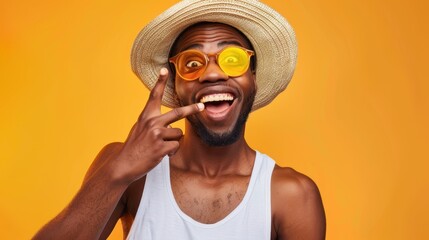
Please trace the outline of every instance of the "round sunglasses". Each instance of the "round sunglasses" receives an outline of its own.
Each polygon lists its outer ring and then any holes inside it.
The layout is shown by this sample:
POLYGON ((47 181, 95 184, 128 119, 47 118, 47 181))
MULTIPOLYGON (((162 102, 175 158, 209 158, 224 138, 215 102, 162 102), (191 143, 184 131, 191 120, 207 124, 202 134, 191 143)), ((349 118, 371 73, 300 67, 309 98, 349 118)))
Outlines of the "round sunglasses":
POLYGON ((209 62, 209 57, 214 56, 216 57, 216 61, 221 70, 230 77, 237 77, 243 75, 248 70, 250 63, 250 58, 254 55, 254 51, 236 46, 229 46, 217 53, 211 54, 205 54, 197 49, 192 49, 181 52, 175 56, 170 58, 169 61, 174 64, 176 71, 183 80, 192 81, 198 79, 205 71, 209 62))

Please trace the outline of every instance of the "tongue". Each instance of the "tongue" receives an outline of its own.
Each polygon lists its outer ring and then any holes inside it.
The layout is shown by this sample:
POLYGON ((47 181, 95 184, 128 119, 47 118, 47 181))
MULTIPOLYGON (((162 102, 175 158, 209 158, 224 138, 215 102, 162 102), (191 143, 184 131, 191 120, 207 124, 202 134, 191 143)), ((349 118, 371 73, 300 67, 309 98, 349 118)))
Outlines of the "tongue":
POLYGON ((223 111, 224 111, 229 108, 229 104, 226 102, 216 102, 214 103, 206 103, 205 106, 205 110, 214 113, 219 113, 223 111))

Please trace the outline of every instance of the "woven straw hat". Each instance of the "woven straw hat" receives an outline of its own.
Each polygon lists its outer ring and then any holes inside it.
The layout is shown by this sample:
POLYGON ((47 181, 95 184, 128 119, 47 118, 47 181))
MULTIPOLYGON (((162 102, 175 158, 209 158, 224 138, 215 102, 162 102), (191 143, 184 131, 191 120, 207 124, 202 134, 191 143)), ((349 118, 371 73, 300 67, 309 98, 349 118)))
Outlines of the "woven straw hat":
MULTIPOLYGON (((178 36, 184 29, 198 22, 217 22, 226 24, 234 27, 243 33, 249 40, 253 46, 257 56, 256 73, 257 92, 252 110, 260 108, 268 104, 281 92, 286 88, 293 74, 296 65, 297 47, 294 31, 285 18, 268 6, 256 0, 185 0, 176 4, 161 14, 143 28, 137 37, 132 48, 131 61, 133 71, 149 89, 153 88, 158 78, 159 70, 163 67, 169 68, 168 60, 170 49, 178 36)), ((174 94, 173 81, 168 81, 163 98, 163 105, 173 108, 179 106, 174 94)))

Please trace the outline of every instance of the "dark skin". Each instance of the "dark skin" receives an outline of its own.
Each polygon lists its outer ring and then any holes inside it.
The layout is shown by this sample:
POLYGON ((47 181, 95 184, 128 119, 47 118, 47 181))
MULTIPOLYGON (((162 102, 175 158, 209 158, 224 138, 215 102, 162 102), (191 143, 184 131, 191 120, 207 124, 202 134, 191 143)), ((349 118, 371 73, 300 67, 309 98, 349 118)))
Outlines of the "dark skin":
MULTIPOLYGON (((118 220, 122 221, 126 237, 136 214, 145 182, 146 173, 156 166, 165 155, 170 155, 171 183, 175 199, 182 211, 197 221, 204 223, 215 223, 227 216, 242 200, 248 185, 255 157, 255 151, 249 147, 244 137, 244 125, 236 142, 226 146, 210 146, 202 140, 188 119, 185 119, 186 136, 178 129, 169 127, 169 124, 186 117, 197 119, 214 133, 230 132, 246 104, 245 98, 255 91, 255 73, 250 69, 241 76, 233 78, 226 76, 211 57, 205 73, 196 81, 185 81, 176 74, 175 85, 177 96, 183 106, 164 114, 160 112, 162 94, 168 77, 168 69, 162 69, 158 80, 141 115, 124 143, 111 143, 100 152, 89 169, 81 188, 68 207, 41 229, 33 239, 106 239, 118 220), (212 112, 208 109, 201 111, 197 104, 200 97, 208 94, 226 92, 233 93, 234 101, 227 111, 221 114, 212 112)), ((271 239, 325 239, 325 216, 320 194, 315 183, 309 178, 293 169, 276 166, 273 172, 271 186, 272 224, 271 239)), ((236 45, 250 49, 247 41, 233 28, 220 24, 204 24, 188 29, 176 43, 175 53, 191 48, 196 48, 207 54, 218 52, 228 45, 236 45)))

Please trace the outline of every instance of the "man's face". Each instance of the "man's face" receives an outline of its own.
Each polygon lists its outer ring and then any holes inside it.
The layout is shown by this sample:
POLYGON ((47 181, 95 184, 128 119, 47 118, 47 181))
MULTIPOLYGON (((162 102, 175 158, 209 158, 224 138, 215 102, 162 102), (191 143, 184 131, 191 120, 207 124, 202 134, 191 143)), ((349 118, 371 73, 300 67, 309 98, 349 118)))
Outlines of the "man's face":
MULTIPOLYGON (((213 146, 224 146, 234 143, 242 134, 247 117, 251 110, 256 91, 255 82, 255 76, 250 67, 243 75, 236 77, 230 77, 222 71, 216 61, 216 57, 211 55, 206 70, 198 79, 191 81, 187 81, 183 79, 176 73, 175 78, 175 87, 176 93, 181 105, 188 105, 209 99, 205 104, 205 111, 187 118, 201 139, 207 144, 213 146)), ((189 49, 196 49, 206 54, 212 54, 217 53, 226 47, 231 46, 239 46, 247 49, 251 49, 250 45, 243 35, 233 28, 227 25, 214 23, 204 23, 188 28, 180 37, 177 41, 172 51, 173 55, 189 49)))

